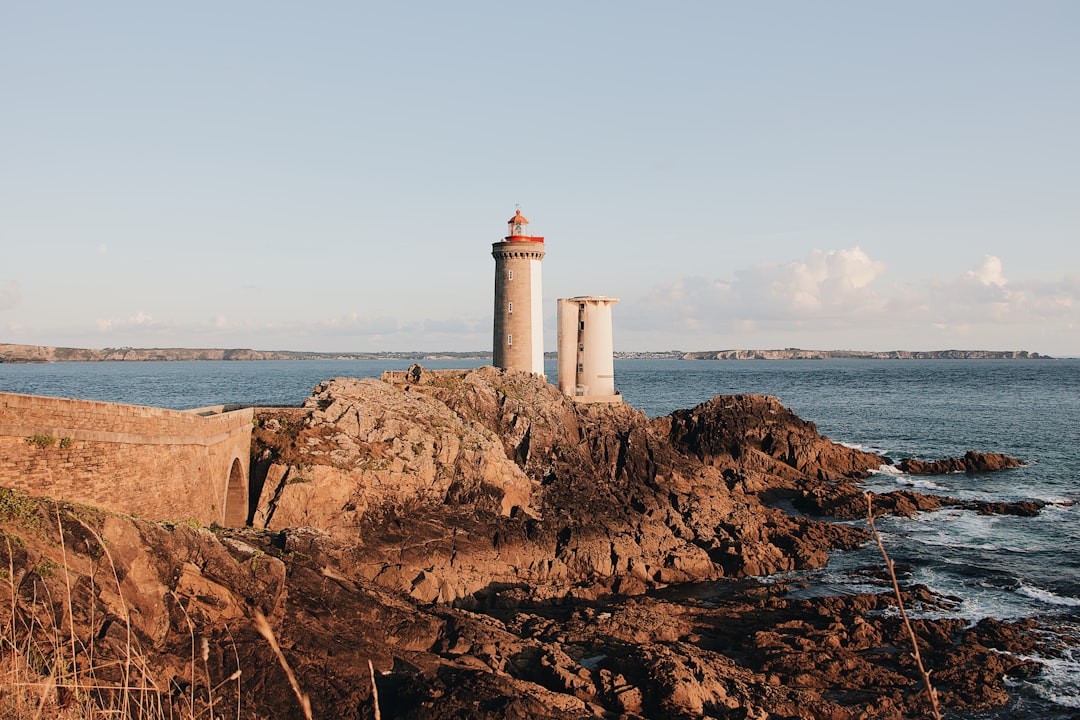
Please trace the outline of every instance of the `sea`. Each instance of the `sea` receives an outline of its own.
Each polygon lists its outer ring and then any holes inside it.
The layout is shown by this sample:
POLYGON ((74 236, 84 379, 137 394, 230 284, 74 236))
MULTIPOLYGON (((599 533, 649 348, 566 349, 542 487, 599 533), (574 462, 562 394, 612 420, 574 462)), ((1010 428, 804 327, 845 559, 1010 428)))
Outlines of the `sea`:
MULTIPOLYGON (((694 406, 719 394, 758 393, 773 395, 832 440, 899 459, 911 456, 931 460, 961 455, 968 450, 1005 453, 1023 460, 1025 466, 996 473, 912 477, 885 466, 866 481, 868 488, 880 492, 902 489, 966 498, 999 501, 1030 499, 1049 503, 1036 517, 981 516, 973 511, 954 509, 878 521, 878 530, 905 583, 919 583, 953 599, 943 607, 913 609, 914 615, 961 617, 973 623, 987 617, 1009 620, 1032 617, 1051 630, 1040 632, 1049 649, 1036 657, 1046 669, 1034 678, 1010 680, 1015 700, 1005 709, 963 716, 969 718, 1035 718, 1055 720, 1080 717, 1080 478, 1080 360, 873 360, 709 361, 636 359, 615 361, 616 383, 625 401, 653 417, 694 406)), ((378 377, 384 370, 407 369, 410 360, 315 360, 311 361, 229 361, 0 364, 0 391, 138 404, 179 409, 225 404, 272 406, 300 405, 318 382, 335 377, 378 377)), ((791 588, 790 593, 803 596, 887 590, 880 578, 881 557, 874 545, 832 554, 827 568, 765 579, 791 588)), ((485 360, 426 360, 428 368, 462 368, 487 364, 485 360)), ((548 361, 548 378, 556 378, 555 361, 548 361)))

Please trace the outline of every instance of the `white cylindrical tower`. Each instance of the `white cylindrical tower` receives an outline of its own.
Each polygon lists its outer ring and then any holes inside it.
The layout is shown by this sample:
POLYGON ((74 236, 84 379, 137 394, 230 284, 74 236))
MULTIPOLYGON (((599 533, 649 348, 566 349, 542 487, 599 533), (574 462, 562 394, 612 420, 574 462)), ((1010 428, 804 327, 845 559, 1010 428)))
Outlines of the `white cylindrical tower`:
POLYGON ((500 368, 520 370, 543 376, 544 368, 541 262, 545 254, 544 237, 528 235, 528 221, 518 209, 515 216, 508 221, 509 233, 502 242, 492 243, 492 254, 496 263, 493 344, 493 365, 500 368))
POLYGON ((614 385, 612 307, 619 299, 602 296, 585 296, 558 300, 558 386, 561 391, 579 401, 590 402, 621 402, 621 397, 616 393, 614 385))

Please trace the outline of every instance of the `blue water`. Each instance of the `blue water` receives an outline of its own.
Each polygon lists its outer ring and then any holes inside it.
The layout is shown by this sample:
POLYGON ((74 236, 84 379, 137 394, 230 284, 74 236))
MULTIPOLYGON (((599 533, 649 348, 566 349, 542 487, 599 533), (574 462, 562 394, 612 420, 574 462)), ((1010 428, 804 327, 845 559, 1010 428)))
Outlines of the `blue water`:
MULTIPOLYGON (((653 417, 695 405, 717 394, 762 393, 774 395, 834 440, 900 458, 912 456, 930 459, 961 455, 968 450, 1002 452, 1022 459, 1027 466, 994 474, 915 477, 880 471, 867 482, 877 492, 901 488, 965 498, 996 500, 1038 499, 1052 503, 1035 518, 988 516, 952 509, 911 518, 884 519, 878 524, 894 560, 905 569, 904 581, 921 583, 957 599, 954 608, 914 611, 969 619, 1037 617, 1074 631, 1060 641, 1058 656, 1043 658, 1048 670, 1033 682, 1017 682, 1018 703, 1002 712, 978 717, 1073 718, 1080 704, 1080 558, 1080 360, 1033 361, 919 360, 726 361, 616 360, 616 382, 626 401, 653 417)), ((302 403, 317 382, 336 376, 376 377, 386 369, 406 369, 410 360, 324 361, 0 364, 0 391, 82 398, 179 408, 219 404, 294 405, 302 403)), ((833 555, 828 569, 804 575, 811 581, 804 594, 882 590, 864 570, 881 566, 874 547, 833 555)), ((430 368, 471 367, 486 361, 425 361, 430 368)), ((554 361, 548 361, 549 378, 555 379, 554 361)))

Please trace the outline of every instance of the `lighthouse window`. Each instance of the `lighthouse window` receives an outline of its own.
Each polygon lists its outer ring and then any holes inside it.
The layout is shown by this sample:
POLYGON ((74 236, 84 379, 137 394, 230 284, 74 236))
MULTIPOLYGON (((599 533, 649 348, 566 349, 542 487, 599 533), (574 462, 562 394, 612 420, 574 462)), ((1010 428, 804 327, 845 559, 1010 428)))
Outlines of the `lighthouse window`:
POLYGON ((513 270, 508 270, 508 275, 507 279, 509 280, 513 280, 513 270))
POLYGON ((508 335, 507 338, 507 346, 512 345, 512 335, 508 335))
POLYGON ((511 301, 509 304, 508 302, 508 311, 511 315, 513 311, 513 306, 511 301))

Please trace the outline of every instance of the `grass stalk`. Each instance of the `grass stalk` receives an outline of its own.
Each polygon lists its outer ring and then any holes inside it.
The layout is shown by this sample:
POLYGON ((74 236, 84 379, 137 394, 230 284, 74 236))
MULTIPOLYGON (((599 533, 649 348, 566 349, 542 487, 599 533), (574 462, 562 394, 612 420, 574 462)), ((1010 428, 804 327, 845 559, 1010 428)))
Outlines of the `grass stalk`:
POLYGON ((369 671, 371 680, 372 699, 374 710, 374 720, 381 720, 381 713, 379 705, 379 699, 374 668, 370 657, 368 660, 369 671))
POLYGON ((921 656, 916 635, 906 611, 896 574, 894 564, 887 552, 875 525, 872 504, 872 493, 866 493, 867 507, 867 521, 873 537, 882 555, 891 580, 894 593, 901 617, 913 649, 913 657, 925 685, 926 694, 929 700, 934 720, 942 720, 938 702, 937 692, 930 679, 930 671, 925 668, 921 656))
POLYGON ((130 614, 127 603, 124 598, 120 579, 111 553, 107 545, 98 533, 79 517, 75 519, 85 530, 91 534, 102 549, 109 563, 116 586, 120 606, 123 610, 126 635, 126 639, 124 651, 125 657, 122 673, 121 694, 121 708, 128 708, 130 703, 131 683, 131 669, 133 662, 133 645, 134 641, 130 614))
POLYGON ((312 713, 310 699, 301 689, 294 673, 288 663, 267 620, 261 611, 255 610, 255 623, 258 630, 271 647, 281 666, 285 672, 295 695, 300 703, 307 720, 312 720, 312 713))
POLYGON ((54 502, 54 508, 62 556, 66 598, 66 608, 68 619, 68 637, 70 645, 71 679, 72 691, 77 698, 81 698, 80 684, 78 667, 74 612, 72 597, 70 572, 68 566, 68 559, 59 505, 54 502))

